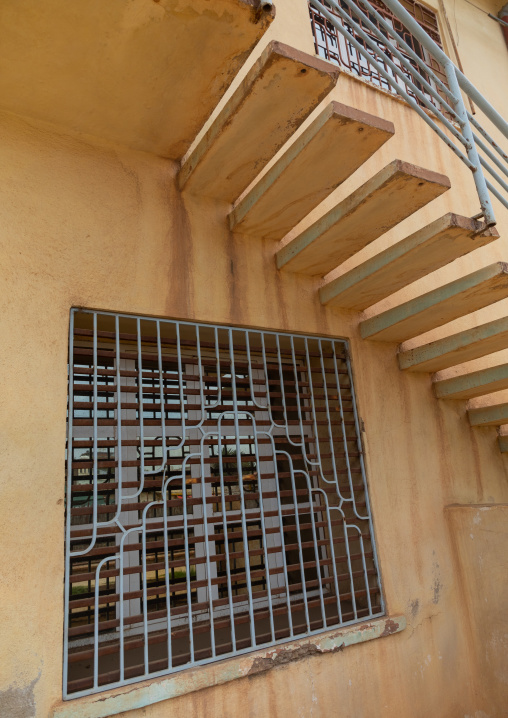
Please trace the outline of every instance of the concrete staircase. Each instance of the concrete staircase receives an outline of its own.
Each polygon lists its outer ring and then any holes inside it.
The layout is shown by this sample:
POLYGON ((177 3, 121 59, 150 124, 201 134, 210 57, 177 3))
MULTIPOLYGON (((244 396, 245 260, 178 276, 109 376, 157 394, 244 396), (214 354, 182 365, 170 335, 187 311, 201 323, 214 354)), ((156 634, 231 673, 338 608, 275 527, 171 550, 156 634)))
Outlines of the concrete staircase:
MULTIPOLYGON (((449 178, 396 159, 294 237, 294 228, 395 134, 392 122, 331 101, 302 133, 294 135, 335 86, 341 74, 340 67, 272 40, 254 62, 248 59, 276 15, 272 4, 249 0, 187 0, 150 6, 147 17, 136 17, 136 33, 128 25, 123 0, 109 0, 106 19, 103 0, 88 0, 84 15, 75 3, 47 0, 42 11, 4 40, 0 54, 0 62, 11 68, 0 81, 2 108, 87 136, 99 137, 179 162, 178 182, 180 191, 217 200, 225 205, 224 220, 232 231, 248 237, 273 241, 273 260, 279 271, 323 277, 371 243, 449 189, 449 178), (52 20, 57 15, 74 39, 71 46, 52 20), (233 92, 229 88, 248 61, 250 65, 233 92), (28 91, 24 78, 32 77, 28 91), (290 242, 278 244, 291 233, 290 242)), ((495 239, 499 234, 474 219, 449 213, 318 288, 320 304, 359 313, 399 290, 495 239)), ((358 315, 361 336, 366 340, 400 343, 508 296, 508 269, 498 262, 364 320, 358 315)), ((508 348, 508 319, 504 318, 397 354, 402 372, 434 372, 508 348)), ((508 387, 508 364, 434 383, 437 399, 468 399, 508 387)), ((508 424, 508 404, 472 410, 468 413, 472 426, 508 424)))

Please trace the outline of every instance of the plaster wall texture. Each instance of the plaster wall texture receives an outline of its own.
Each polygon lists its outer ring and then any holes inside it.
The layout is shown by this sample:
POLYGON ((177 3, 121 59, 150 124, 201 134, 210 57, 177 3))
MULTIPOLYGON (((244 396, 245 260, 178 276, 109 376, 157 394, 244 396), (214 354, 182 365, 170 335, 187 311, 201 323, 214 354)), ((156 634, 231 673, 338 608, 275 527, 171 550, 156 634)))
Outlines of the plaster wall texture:
MULTIPOLYGON (((0 642, 0 715, 10 718, 45 718, 61 700, 63 592, 66 371, 69 309, 75 306, 344 337, 350 340, 359 411, 364 423, 370 493, 388 614, 406 613, 408 626, 405 632, 329 655, 315 656, 268 672, 128 713, 129 718, 186 715, 209 718, 291 716, 498 717, 499 677, 476 660, 477 628, 485 619, 478 569, 457 552, 443 508, 450 504, 508 503, 507 464, 497 447, 495 429, 469 429, 465 402, 437 402, 427 374, 408 376, 398 370, 394 344, 360 341, 357 327, 361 314, 322 308, 316 292, 322 280, 275 271, 274 243, 233 234, 226 228, 229 206, 178 193, 175 181, 176 163, 90 138, 67 135, 39 121, 4 113, 0 118, 3 139, 0 148, 2 237, 0 362, 2 367, 0 540, 2 635, 0 642), (478 596, 465 603, 462 580, 475 584, 478 596)), ((366 249, 364 258, 449 211, 472 215, 478 208, 471 175, 404 104, 343 75, 331 97, 394 122, 397 134, 317 211, 321 212, 390 161, 398 158, 450 175, 453 189, 366 249)), ((500 240, 398 293, 401 300, 507 256, 508 216, 498 207, 500 240)), ((478 72, 480 89, 494 91, 495 79, 486 80, 477 66, 488 62, 498 39, 474 33, 479 24, 473 10, 461 5, 457 18, 467 72, 478 72)), ((267 34, 312 52, 306 12, 292 12, 290 0, 279 0, 277 17, 267 34)), ((453 323, 453 331, 506 314, 507 302, 453 323)), ((508 77, 508 55, 500 32, 497 77, 508 77)), ((391 307, 396 298, 387 298, 381 308, 391 307)))

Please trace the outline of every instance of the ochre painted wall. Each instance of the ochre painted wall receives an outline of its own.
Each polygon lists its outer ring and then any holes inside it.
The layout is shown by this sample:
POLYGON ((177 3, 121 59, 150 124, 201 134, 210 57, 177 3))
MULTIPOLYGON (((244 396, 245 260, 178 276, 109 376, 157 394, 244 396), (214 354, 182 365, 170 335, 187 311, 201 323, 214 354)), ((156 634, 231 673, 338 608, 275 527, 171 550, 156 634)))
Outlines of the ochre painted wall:
MULTIPOLYGON (((227 206, 179 194, 175 187, 175 163, 87 138, 67 136, 37 121, 3 113, 0 119, 0 207, 2 232, 0 365, 2 375, 0 444, 2 493, 0 503, 1 578, 0 701, 2 718, 45 718, 61 700, 63 595, 66 374, 69 309, 78 306, 350 338, 359 412, 364 422, 371 501, 388 613, 406 613, 409 627, 403 632, 331 655, 313 657, 253 678, 240 680, 129 713, 129 718, 156 718, 181 715, 211 718, 310 716, 440 718, 500 716, 499 677, 486 670, 477 636, 483 587, 474 558, 480 548, 472 541, 470 563, 458 548, 444 508, 451 504, 491 504, 508 502, 507 464, 498 450, 495 429, 470 429, 464 402, 437 402, 432 393, 430 375, 406 375, 398 370, 395 345, 360 341, 357 330, 360 315, 322 308, 316 294, 321 281, 276 271, 273 243, 233 235, 226 229, 227 206), (464 580, 477 586, 477 597, 464 601, 464 580)), ((395 122, 396 135, 319 209, 320 213, 395 157, 450 175, 453 189, 356 256, 350 266, 449 211, 471 215, 479 211, 471 175, 415 114, 400 102, 343 75, 331 97, 395 122)), ((456 10, 462 62, 486 92, 496 93, 495 79, 479 71, 495 58, 497 77, 508 79, 508 54, 501 35, 463 2, 456 10)), ((497 260, 508 260, 508 215, 497 205, 501 239, 385 300, 383 308, 497 260)), ((270 36, 313 52, 305 9, 291 12, 295 0, 280 0, 270 36)), ((507 301, 433 333, 435 337, 506 314, 507 301)), ((481 551, 489 551, 502 532, 482 537, 481 551)), ((508 97, 492 98, 508 115, 508 97)))

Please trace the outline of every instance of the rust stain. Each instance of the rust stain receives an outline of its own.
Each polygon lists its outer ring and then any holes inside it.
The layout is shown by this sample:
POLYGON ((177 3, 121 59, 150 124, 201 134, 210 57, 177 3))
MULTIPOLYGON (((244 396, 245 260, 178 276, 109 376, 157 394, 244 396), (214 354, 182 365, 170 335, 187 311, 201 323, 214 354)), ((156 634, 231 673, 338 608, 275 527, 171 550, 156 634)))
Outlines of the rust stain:
POLYGON ((281 648, 277 650, 269 657, 257 657, 254 661, 246 676, 251 676, 271 670, 273 668, 279 667, 317 655, 325 653, 334 653, 344 651, 345 644, 343 643, 335 647, 325 651, 316 644, 308 644, 299 646, 291 649, 281 648))
POLYGON ((384 637, 392 634, 397 632, 399 628, 399 624, 391 619, 389 618, 388 618, 385 623, 385 627, 382 633, 381 632, 381 637, 384 637))

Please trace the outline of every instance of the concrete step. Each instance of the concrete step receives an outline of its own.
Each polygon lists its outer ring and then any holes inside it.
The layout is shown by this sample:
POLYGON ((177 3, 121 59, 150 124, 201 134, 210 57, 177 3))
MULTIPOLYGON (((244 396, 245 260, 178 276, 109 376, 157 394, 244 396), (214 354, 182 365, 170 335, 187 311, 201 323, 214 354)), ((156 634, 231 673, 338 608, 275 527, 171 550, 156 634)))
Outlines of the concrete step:
POLYGON ((471 426, 500 426, 504 424, 508 424, 508 402, 496 405, 468 410, 468 416, 471 426))
POLYGON ((383 144, 394 134, 394 127, 392 123, 333 101, 298 138, 271 169, 236 206, 229 216, 230 228, 237 232, 277 240, 281 239, 327 196, 355 171, 383 144))
POLYGON ((275 11, 254 0, 183 0, 168 2, 126 2, 122 0, 87 0, 83 3, 64 0, 46 0, 37 7, 28 2, 3 3, 0 19, 0 67, 10 69, 0 73, 0 95, 3 109, 49 122, 66 130, 98 137, 150 153, 180 160, 275 16, 275 11))
POLYGON ((331 64, 278 42, 270 42, 201 139, 183 162, 179 175, 179 187, 189 192, 230 202, 235 201, 301 124, 336 84, 341 70, 331 64))
POLYGON ((508 263, 497 262, 461 278, 372 317, 360 323, 360 330, 362 338, 382 341, 401 342, 433 329, 457 318, 487 306, 508 296, 508 263))
POLYGON ((433 385, 436 397, 440 399, 468 399, 498 391, 503 390, 508 388, 508 364, 503 364, 448 379, 446 380, 435 381, 433 385))
POLYGON ((450 180, 444 176, 395 159, 348 197, 337 205, 306 230, 283 247, 277 254, 277 266, 291 271, 314 275, 324 275, 410 215, 450 188, 450 180))
POLYGON ((401 370, 410 371, 435 372, 497 352, 508 348, 508 316, 503 318, 469 329, 441 339, 398 354, 399 366, 401 370))
POLYGON ((336 279, 324 285, 320 291, 320 299, 322 303, 349 309, 362 310, 399 290, 407 285, 470 252, 489 243, 499 236, 498 232, 494 229, 485 230, 485 225, 473 219, 449 213, 336 279))

